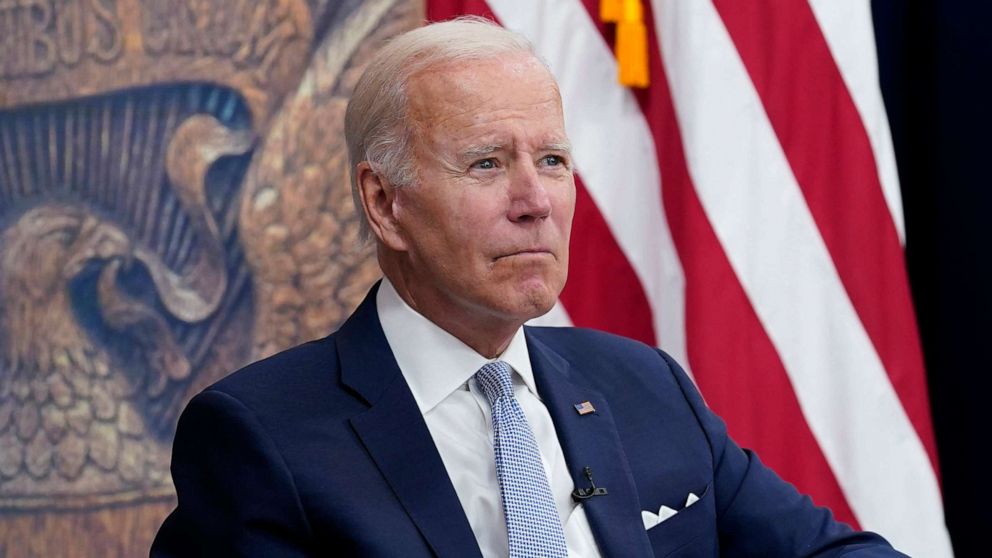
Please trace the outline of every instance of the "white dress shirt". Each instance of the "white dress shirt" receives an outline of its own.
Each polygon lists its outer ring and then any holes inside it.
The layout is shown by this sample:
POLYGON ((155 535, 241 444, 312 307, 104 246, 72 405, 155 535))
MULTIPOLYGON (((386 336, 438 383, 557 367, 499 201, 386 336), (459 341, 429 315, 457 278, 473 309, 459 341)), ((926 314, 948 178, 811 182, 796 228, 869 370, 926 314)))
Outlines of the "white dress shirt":
MULTIPOLYGON (((384 278, 377 294, 377 309, 385 336, 423 416, 483 555, 487 557, 505 557, 508 553, 507 534, 495 466, 490 404, 474 379, 474 374, 486 363, 497 359, 487 359, 418 313, 405 303, 388 280, 384 278)), ((533 431, 563 526, 570 557, 600 557, 599 551, 581 504, 574 503, 570 495, 574 488, 552 420, 537 391, 523 329, 519 328, 499 360, 507 362, 513 370, 514 393, 533 431)))

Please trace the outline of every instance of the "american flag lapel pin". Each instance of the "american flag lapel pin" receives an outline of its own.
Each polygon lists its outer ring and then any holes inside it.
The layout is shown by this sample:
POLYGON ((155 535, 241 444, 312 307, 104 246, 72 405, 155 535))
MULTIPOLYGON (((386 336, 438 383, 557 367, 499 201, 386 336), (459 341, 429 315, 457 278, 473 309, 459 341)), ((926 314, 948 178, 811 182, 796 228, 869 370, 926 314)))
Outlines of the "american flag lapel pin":
POLYGON ((579 415, 585 415, 595 413, 595 407, 588 401, 584 401, 574 405, 574 409, 575 408, 579 415))

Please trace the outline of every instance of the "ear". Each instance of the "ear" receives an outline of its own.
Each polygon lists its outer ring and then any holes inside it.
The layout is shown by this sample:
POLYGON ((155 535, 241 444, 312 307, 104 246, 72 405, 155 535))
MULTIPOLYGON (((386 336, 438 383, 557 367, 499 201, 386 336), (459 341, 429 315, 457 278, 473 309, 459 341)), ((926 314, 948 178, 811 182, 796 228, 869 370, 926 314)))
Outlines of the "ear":
POLYGON ((373 170, 368 161, 362 161, 355 168, 361 203, 371 230, 382 244, 395 251, 402 251, 406 249, 406 244, 395 216, 395 187, 383 176, 373 170))

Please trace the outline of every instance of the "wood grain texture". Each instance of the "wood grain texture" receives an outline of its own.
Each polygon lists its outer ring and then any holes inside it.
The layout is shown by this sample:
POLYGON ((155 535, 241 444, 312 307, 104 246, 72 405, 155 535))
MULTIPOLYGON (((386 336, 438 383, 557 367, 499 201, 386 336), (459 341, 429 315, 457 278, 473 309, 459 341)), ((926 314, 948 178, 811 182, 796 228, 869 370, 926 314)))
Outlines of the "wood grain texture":
POLYGON ((60 512, 56 511, 13 514, 5 514, 0 522, 0 558, 54 558, 133 557, 146 556, 158 527, 174 506, 174 500, 162 502, 86 511, 60 512))

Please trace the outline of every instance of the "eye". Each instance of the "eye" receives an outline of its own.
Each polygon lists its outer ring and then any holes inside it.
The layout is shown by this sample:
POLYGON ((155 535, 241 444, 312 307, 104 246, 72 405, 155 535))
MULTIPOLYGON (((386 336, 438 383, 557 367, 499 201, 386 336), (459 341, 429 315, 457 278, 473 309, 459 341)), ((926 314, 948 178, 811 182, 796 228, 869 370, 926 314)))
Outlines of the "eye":
POLYGON ((552 167, 559 166, 565 166, 565 161, 564 157, 557 155, 545 155, 540 161, 540 165, 552 167))
POLYGON ((477 161, 471 165, 474 169, 489 170, 497 168, 498 164, 497 160, 493 158, 488 158, 477 161))

